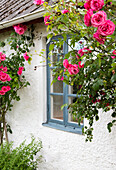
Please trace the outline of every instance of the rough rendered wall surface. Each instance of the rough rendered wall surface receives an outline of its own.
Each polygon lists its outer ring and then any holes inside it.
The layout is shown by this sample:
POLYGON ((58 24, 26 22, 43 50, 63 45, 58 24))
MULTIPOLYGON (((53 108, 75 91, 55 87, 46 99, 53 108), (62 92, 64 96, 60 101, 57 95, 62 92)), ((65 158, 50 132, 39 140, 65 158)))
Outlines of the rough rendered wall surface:
MULTIPOLYGON (((32 85, 22 90, 18 93, 20 93, 21 100, 18 102, 14 102, 14 106, 12 112, 9 112, 7 116, 7 120, 13 130, 13 134, 9 136, 10 141, 14 141, 16 146, 21 143, 25 139, 29 140, 32 133, 37 139, 38 137, 42 140, 43 144, 42 154, 44 158, 42 163, 39 166, 39 170, 116 170, 116 137, 115 130, 116 132, 116 127, 113 127, 112 132, 109 134, 106 127, 110 119, 110 112, 104 113, 100 113, 100 120, 94 124, 94 129, 95 127, 94 134, 94 138, 92 143, 85 143, 85 138, 83 135, 75 134, 54 129, 42 126, 42 124, 46 119, 46 67, 41 67, 46 63, 41 64, 42 58, 37 55, 33 55, 32 64, 30 65, 26 64, 26 77, 31 84, 32 85), (34 65, 39 65, 38 70, 34 71, 34 65)), ((39 53, 41 49, 46 47, 45 40, 46 32, 46 28, 41 24, 36 24, 36 31, 38 31, 35 41, 36 45, 32 52, 33 54, 35 50, 39 53)), ((5 36, 5 32, 1 37, 5 36)))

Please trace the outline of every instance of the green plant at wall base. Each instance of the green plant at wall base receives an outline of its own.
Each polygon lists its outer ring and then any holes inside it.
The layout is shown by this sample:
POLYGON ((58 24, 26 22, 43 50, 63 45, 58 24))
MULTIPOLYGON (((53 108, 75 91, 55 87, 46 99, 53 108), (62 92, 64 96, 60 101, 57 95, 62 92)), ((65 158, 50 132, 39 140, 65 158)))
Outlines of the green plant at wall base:
POLYGON ((49 49, 51 52, 54 48, 54 43, 58 47, 62 46, 64 42, 68 43, 71 49, 60 61, 55 64, 53 72, 54 76, 56 77, 54 81, 57 81, 57 77, 64 75, 63 83, 64 82, 67 84, 72 86, 74 85, 77 89, 77 95, 82 97, 78 97, 76 101, 68 106, 69 111, 73 116, 77 118, 79 124, 85 117, 89 122, 89 127, 84 127, 83 131, 87 136, 86 141, 91 141, 93 137, 92 133, 94 120, 98 121, 99 119, 98 110, 101 109, 105 112, 112 110, 112 121, 107 124, 107 127, 110 133, 111 131, 111 127, 115 124, 116 120, 116 56, 116 33, 115 29, 116 21, 116 2, 109 0, 100 0, 72 1, 74 0, 68 1, 59 0, 54 7, 49 6, 46 2, 43 5, 47 11, 44 17, 44 21, 47 28, 50 32, 47 37, 49 42, 52 37, 58 35, 62 35, 62 38, 59 38, 59 42, 55 42, 50 45, 49 49), (84 44, 85 48, 79 50, 75 49, 76 42, 84 44), (70 38, 70 43, 67 42, 67 34, 70 38))
POLYGON ((31 143, 27 144, 26 145, 24 140, 23 144, 22 142, 19 147, 13 148, 13 143, 7 144, 2 144, 0 147, 0 169, 3 170, 36 170, 38 166, 38 162, 39 164, 42 160, 42 156, 37 156, 37 155, 40 151, 42 147, 42 142, 40 141, 36 141, 32 136, 32 140, 31 143))
MULTIPOLYGON (((18 34, 15 32, 11 33, 11 34, 8 39, 3 42, 1 40, 0 45, 0 145, 3 141, 3 137, 5 126, 5 115, 7 112, 12 110, 14 100, 19 101, 20 99, 19 95, 18 94, 18 90, 24 88, 22 87, 26 87, 31 84, 26 80, 24 75, 23 74, 24 70, 25 72, 25 62, 31 63, 31 57, 28 56, 28 54, 30 50, 31 47, 34 46, 33 40, 34 36, 33 31, 34 29, 32 25, 26 32, 26 34, 24 34, 24 31, 18 34), (6 49, 9 48, 9 49, 7 52, 6 49)), ((8 125, 7 124, 8 130, 10 130, 11 131, 8 125)), ((18 28, 20 27, 18 26, 17 26, 18 28)))

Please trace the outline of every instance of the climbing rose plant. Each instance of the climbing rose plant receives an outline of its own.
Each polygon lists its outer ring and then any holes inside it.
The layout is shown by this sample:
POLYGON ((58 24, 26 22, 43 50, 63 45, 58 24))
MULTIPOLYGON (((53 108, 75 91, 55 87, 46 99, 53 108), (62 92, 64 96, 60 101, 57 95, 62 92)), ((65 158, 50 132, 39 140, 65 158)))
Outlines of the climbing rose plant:
MULTIPOLYGON (((12 111, 11 110, 13 106, 13 102, 14 100, 19 101, 20 99, 19 95, 18 94, 19 89, 21 89, 30 85, 28 81, 26 81, 24 74, 23 74, 26 69, 25 68, 25 62, 28 62, 30 65, 31 59, 31 58, 29 55, 30 48, 34 45, 33 40, 34 35, 33 32, 33 27, 29 28, 27 32, 27 25, 19 24, 14 26, 14 31, 7 40, 6 39, 4 43, 2 40, 0 43, 0 145, 3 141, 3 137, 6 124, 5 116, 8 111, 12 111), (10 46, 10 50, 8 51, 6 51, 6 46, 10 46), (25 33, 26 31, 26 34, 23 33, 25 33)), ((7 125, 8 129, 6 129, 11 131, 9 125, 7 125)))
POLYGON ((44 21, 46 26, 49 33, 47 37, 48 39, 47 43, 49 43, 53 36, 61 35, 63 37, 58 39, 60 40, 51 44, 50 45, 49 49, 51 52, 54 48, 54 44, 60 48, 65 41, 69 45, 71 50, 64 56, 60 58, 60 62, 54 63, 55 67, 52 74, 56 77, 53 82, 62 81, 69 85, 75 87, 77 92, 77 97, 76 101, 68 106, 69 111, 76 120, 78 120, 79 125, 85 118, 89 121, 89 125, 84 127, 83 133, 87 135, 86 141, 91 141, 93 137, 92 133, 93 129, 93 124, 95 120, 98 121, 99 119, 99 115, 98 113, 99 109, 103 109, 103 113, 111 110, 112 121, 107 123, 107 127, 110 133, 111 131, 111 127, 115 124, 116 120, 115 118, 116 116, 116 33, 115 29, 116 21, 116 2, 109 0, 103 0, 69 1, 60 0, 54 4, 54 6, 49 6, 47 2, 44 2, 43 5, 46 10, 46 14, 44 16, 44 21), (84 47, 78 50, 74 47, 77 42, 82 44, 84 47), (67 34, 70 38, 70 43, 67 42, 67 34))

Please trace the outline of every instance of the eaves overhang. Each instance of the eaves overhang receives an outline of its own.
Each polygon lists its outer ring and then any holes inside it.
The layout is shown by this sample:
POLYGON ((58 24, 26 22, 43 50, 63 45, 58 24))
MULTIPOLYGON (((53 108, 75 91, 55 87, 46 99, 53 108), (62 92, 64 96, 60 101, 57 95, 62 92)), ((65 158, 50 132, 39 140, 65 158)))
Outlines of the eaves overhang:
POLYGON ((12 19, 7 21, 1 22, 0 23, 0 30, 6 28, 7 28, 20 23, 29 22, 29 21, 43 17, 43 15, 45 12, 45 10, 43 9, 39 9, 39 10, 25 15, 12 19))

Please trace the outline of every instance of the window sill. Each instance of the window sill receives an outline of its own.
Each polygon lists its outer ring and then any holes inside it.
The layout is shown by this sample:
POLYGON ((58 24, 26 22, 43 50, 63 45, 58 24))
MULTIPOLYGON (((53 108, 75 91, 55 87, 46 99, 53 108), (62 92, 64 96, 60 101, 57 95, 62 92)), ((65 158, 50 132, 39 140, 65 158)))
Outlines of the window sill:
POLYGON ((48 123, 43 123, 42 125, 47 127, 54 128, 55 129, 64 131, 74 133, 83 135, 82 134, 82 128, 81 127, 79 128, 75 128, 70 126, 66 126, 54 123, 50 122, 48 123))

